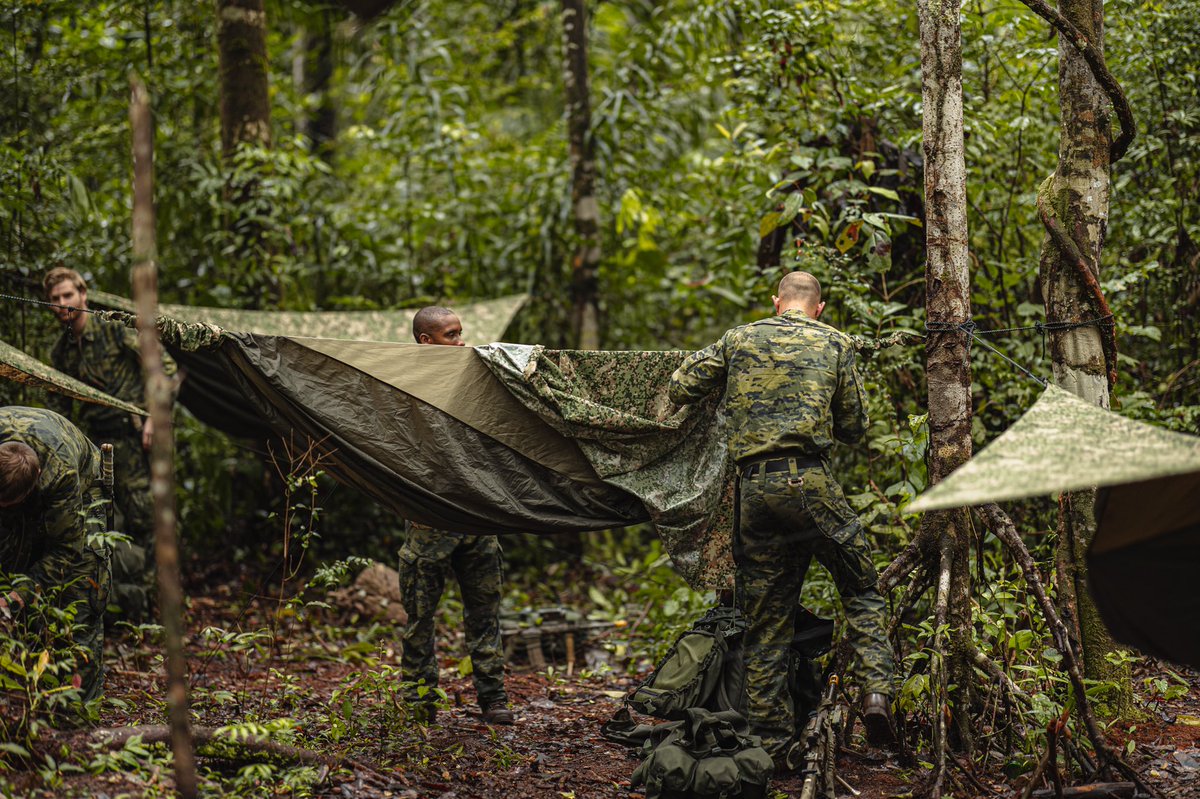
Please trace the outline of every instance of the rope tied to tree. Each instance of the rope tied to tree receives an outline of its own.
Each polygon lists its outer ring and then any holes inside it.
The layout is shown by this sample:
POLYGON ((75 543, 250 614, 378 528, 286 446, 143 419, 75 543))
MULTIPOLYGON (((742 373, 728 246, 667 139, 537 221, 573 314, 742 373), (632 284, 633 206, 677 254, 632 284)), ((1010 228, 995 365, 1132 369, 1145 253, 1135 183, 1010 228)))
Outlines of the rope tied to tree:
POLYGON ((92 314, 102 319, 119 322, 127 324, 136 320, 136 315, 123 311, 92 309, 60 304, 28 297, 0 293, 0 299, 19 302, 53 308, 63 309, 92 314))
MULTIPOLYGON (((1008 356, 983 338, 977 331, 977 327, 974 321, 968 320, 960 323, 946 322, 926 322, 926 330, 931 333, 958 332, 965 333, 968 338, 968 353, 972 341, 976 341, 986 349, 1004 360, 1029 377, 1043 387, 1047 386, 1047 381, 1039 377, 1021 364, 1008 356)), ((982 331, 984 334, 997 331, 982 331)))

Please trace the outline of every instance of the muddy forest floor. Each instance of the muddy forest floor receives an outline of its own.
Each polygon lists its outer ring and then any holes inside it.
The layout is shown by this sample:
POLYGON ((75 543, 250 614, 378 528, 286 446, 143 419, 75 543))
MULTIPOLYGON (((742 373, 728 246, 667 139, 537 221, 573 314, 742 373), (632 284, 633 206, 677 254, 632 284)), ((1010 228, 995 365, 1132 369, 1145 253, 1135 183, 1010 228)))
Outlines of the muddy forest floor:
MULTIPOLYGON (((620 706, 620 698, 637 679, 625 669, 587 668, 582 647, 579 662, 569 674, 562 661, 541 672, 515 662, 507 682, 518 723, 490 728, 481 718, 469 677, 458 673, 455 655, 462 642, 440 641, 447 705, 433 725, 418 725, 407 716, 400 696, 398 642, 393 628, 326 610, 303 622, 271 598, 250 596, 237 579, 215 586, 189 585, 188 649, 193 723, 213 728, 242 722, 247 733, 263 735, 340 761, 341 767, 248 757, 244 752, 201 751, 202 795, 229 797, 307 796, 324 797, 479 799, 518 797, 537 799, 638 799, 643 795, 628 784, 637 760, 600 736, 600 725, 620 706)), ((129 743, 124 749, 100 750, 92 728, 44 731, 35 752, 37 766, 4 774, 15 797, 164 797, 174 795, 167 746, 129 743)), ((1118 744, 1134 740, 1132 759, 1157 789, 1171 799, 1200 796, 1200 675, 1151 664, 1141 666, 1138 685, 1161 678, 1178 687, 1166 698, 1141 703, 1143 719, 1111 733, 1118 744)), ((126 629, 109 644, 107 696, 98 725, 107 728, 166 723, 160 650, 136 630, 126 629)), ((920 795, 924 768, 905 768, 894 758, 863 750, 861 738, 854 734, 838 762, 838 772, 858 794, 841 787, 838 796, 872 799, 920 795)), ((1024 777, 977 773, 972 781, 959 770, 955 796, 1019 797, 1024 777)), ((771 782, 775 797, 799 795, 799 778, 787 777, 771 782)))

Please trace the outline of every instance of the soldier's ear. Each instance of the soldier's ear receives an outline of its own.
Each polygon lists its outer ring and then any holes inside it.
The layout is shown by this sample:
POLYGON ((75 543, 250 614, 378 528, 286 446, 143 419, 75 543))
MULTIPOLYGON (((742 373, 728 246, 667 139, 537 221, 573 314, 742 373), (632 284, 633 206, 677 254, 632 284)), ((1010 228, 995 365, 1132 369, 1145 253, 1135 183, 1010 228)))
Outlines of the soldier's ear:
POLYGON ((827 303, 823 301, 816 306, 816 310, 814 318, 819 318, 823 311, 827 303))
POLYGON ((779 311, 780 305, 780 301, 778 297, 772 294, 772 300, 773 306, 777 314, 781 311, 779 311))

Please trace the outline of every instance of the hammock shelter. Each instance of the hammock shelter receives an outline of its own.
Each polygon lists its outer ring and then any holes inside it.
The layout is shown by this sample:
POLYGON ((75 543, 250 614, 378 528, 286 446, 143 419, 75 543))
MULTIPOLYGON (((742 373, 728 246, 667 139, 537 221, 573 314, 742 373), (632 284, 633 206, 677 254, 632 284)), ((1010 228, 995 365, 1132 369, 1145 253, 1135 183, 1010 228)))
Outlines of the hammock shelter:
POLYGON ((1176 433, 1129 419, 1085 401, 1055 386, 1049 386, 1033 406, 1002 435, 907 508, 915 512, 975 505, 1090 488, 1101 488, 1096 503, 1097 531, 1087 554, 1090 591, 1105 622, 1116 639, 1151 655, 1200 668, 1200 593, 1195 590, 1196 575, 1200 573, 1200 437, 1176 433))
MULTIPOLYGON (((696 589, 723 588, 732 584, 731 536, 733 471, 728 462, 718 393, 695 405, 676 409, 665 396, 669 377, 687 352, 578 352, 508 344, 461 347, 422 346, 411 342, 411 312, 403 322, 342 326, 298 313, 277 320, 273 312, 214 312, 211 318, 250 329, 229 330, 216 323, 159 317, 161 339, 187 373, 180 399, 199 418, 231 434, 315 444, 324 470, 340 481, 354 486, 404 518, 438 528, 475 534, 584 532, 651 522, 681 575, 696 589), (353 340, 355 336, 391 336, 397 341, 353 340)), ((477 316, 470 305, 455 308, 472 339, 499 337, 524 298, 508 298, 509 305, 477 316)), ((42 384, 59 391, 69 378, 39 364, 51 376, 42 384)), ((162 309, 201 320, 209 309, 166 307, 162 309)), ((94 305, 117 305, 102 295, 94 305)))

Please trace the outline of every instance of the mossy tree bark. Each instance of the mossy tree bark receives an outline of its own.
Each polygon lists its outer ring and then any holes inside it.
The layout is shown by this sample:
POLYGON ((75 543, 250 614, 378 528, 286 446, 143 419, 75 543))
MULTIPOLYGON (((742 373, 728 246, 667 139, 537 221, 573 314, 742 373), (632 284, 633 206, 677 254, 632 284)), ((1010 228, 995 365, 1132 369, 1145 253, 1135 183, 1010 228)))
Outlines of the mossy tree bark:
MULTIPOLYGON (((1040 264, 1047 323, 1078 323, 1102 318, 1108 311, 1098 288, 1100 258, 1106 233, 1110 202, 1110 176, 1112 141, 1112 116, 1108 97, 1078 47, 1060 35, 1059 91, 1061 114, 1061 134, 1057 169, 1042 187, 1038 201, 1048 225, 1055 225, 1074 244, 1075 252, 1061 246, 1048 231, 1042 246, 1040 264)), ((1065 494, 1061 501, 1058 565, 1059 600, 1070 627, 1078 626, 1087 678, 1111 682, 1117 688, 1109 705, 1120 714, 1132 706, 1131 671, 1123 658, 1111 663, 1110 656, 1120 650, 1108 634, 1086 590, 1086 550, 1094 534, 1094 491, 1065 494)), ((1109 407, 1111 382, 1115 379, 1115 348, 1106 353, 1105 336, 1111 335, 1106 322, 1050 332, 1050 350, 1056 384, 1101 407, 1109 407)), ((1103 58, 1103 0, 1060 0, 1059 11, 1087 40, 1090 46, 1103 58)))
MULTIPOLYGON (((918 3, 921 41, 927 261, 926 272, 926 306, 929 329, 926 353, 930 436, 929 483, 935 484, 970 458, 972 403, 968 338, 959 326, 970 320, 965 156, 963 130, 960 0, 922 0, 918 3)), ((931 795, 941 796, 952 723, 956 746, 969 753, 974 748, 970 723, 973 689, 970 558, 972 526, 966 509, 928 513, 923 520, 923 535, 935 541, 936 611, 938 630, 933 650, 941 655, 934 692, 936 766, 931 795)))

